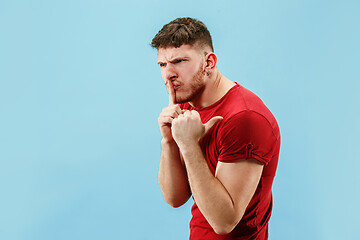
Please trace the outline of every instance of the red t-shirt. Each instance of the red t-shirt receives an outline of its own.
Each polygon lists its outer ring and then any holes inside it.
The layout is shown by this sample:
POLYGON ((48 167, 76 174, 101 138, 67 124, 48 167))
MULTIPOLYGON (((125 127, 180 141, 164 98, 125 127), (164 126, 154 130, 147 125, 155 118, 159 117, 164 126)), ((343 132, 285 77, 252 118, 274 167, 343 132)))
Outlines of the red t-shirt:
POLYGON ((215 172, 218 161, 225 162, 232 162, 237 160, 253 158, 264 164, 262 175, 256 191, 247 208, 241 220, 231 233, 224 235, 219 235, 215 233, 197 206, 195 202, 192 208, 192 218, 190 224, 190 240, 209 239, 213 240, 238 239, 252 239, 263 240, 268 238, 268 222, 270 218, 272 209, 272 184, 275 174, 278 161, 280 145, 280 133, 278 125, 275 118, 259 97, 247 89, 236 83, 222 98, 212 105, 204 108, 194 108, 188 103, 180 104, 181 109, 197 110, 201 117, 202 122, 205 123, 214 116, 222 116, 224 119, 213 126, 200 142, 202 150, 211 172, 215 175, 215 172))

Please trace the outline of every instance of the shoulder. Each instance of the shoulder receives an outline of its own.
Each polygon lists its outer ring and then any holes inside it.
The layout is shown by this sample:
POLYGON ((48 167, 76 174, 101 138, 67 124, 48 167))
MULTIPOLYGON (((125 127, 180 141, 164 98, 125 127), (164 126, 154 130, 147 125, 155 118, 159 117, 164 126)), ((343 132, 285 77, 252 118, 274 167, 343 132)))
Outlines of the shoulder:
POLYGON ((257 132, 264 132, 265 130, 268 132, 273 130, 274 128, 271 122, 267 117, 260 113, 256 111, 252 110, 245 110, 236 113, 225 119, 221 123, 220 132, 225 133, 230 133, 231 131, 242 132, 243 134, 247 133, 249 134, 253 134, 257 132))
POLYGON ((274 116, 270 110, 260 98, 256 94, 242 86, 238 84, 238 86, 232 95, 227 107, 229 110, 227 115, 224 120, 222 125, 225 127, 237 127, 241 126, 246 128, 247 127, 268 127, 273 129, 275 135, 278 135, 277 131, 279 131, 277 122, 274 116))
POLYGON ((255 111, 248 110, 237 113, 230 118, 223 122, 221 126, 219 126, 217 139, 220 151, 219 161, 224 162, 230 162, 239 159, 243 159, 253 158, 267 165, 270 161, 276 148, 276 146, 280 139, 280 135, 278 129, 273 127, 269 120, 264 116, 255 111))

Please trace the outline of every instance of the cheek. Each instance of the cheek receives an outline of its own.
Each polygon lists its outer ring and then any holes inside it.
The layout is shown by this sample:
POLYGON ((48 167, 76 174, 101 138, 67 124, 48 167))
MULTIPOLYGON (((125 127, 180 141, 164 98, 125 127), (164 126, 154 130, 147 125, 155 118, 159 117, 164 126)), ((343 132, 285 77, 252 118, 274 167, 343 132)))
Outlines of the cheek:
POLYGON ((184 77, 188 78, 192 78, 197 73, 197 69, 193 68, 185 68, 187 69, 183 69, 182 74, 183 72, 184 77))

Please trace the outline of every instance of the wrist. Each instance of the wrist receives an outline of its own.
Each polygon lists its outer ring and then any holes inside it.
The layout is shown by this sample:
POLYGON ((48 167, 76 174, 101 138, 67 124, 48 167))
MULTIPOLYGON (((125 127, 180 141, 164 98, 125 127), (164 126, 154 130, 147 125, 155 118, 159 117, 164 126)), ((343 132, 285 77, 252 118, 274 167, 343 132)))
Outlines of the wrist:
POLYGON ((178 144, 180 150, 184 156, 190 154, 192 154, 197 151, 201 151, 201 150, 200 146, 198 142, 189 142, 185 144, 180 144, 180 145, 178 144))
POLYGON ((174 139, 172 138, 170 139, 162 138, 161 143, 161 145, 176 145, 176 143, 174 139))

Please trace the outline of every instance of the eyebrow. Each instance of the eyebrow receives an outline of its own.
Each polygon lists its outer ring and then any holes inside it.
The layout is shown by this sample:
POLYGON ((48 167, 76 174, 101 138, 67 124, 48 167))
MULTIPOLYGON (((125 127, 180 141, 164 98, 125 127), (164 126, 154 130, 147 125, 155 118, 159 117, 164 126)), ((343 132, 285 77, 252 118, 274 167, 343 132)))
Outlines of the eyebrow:
MULTIPOLYGON (((173 63, 179 60, 188 60, 191 58, 187 57, 176 57, 172 59, 168 62, 173 63)), ((166 62, 158 61, 158 64, 162 64, 166 62)))

